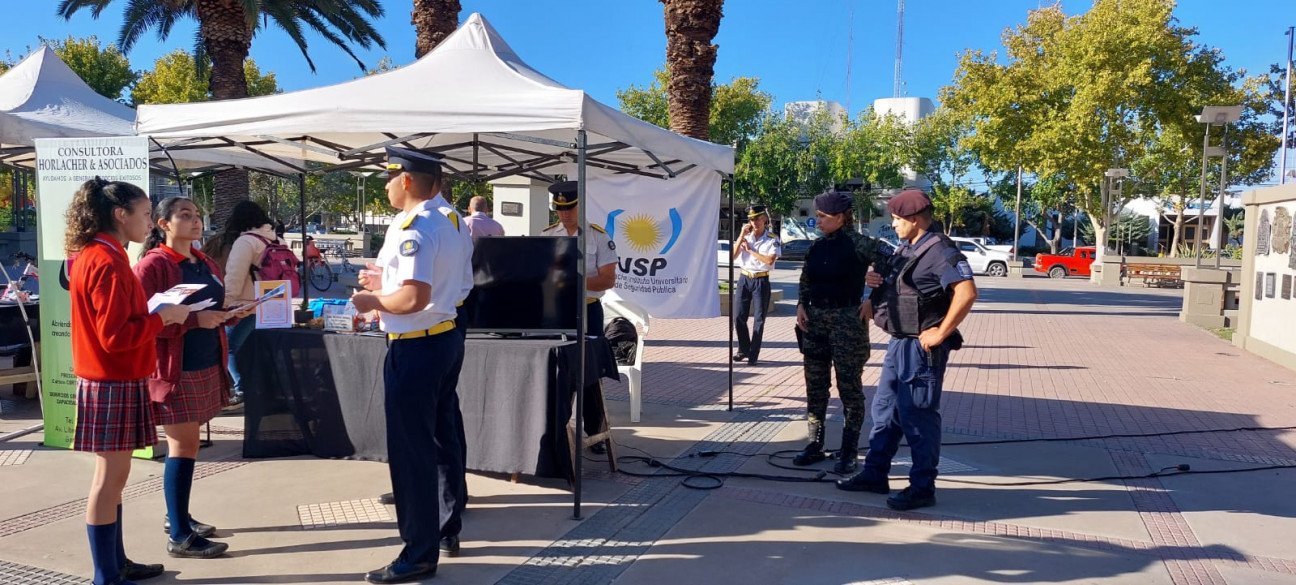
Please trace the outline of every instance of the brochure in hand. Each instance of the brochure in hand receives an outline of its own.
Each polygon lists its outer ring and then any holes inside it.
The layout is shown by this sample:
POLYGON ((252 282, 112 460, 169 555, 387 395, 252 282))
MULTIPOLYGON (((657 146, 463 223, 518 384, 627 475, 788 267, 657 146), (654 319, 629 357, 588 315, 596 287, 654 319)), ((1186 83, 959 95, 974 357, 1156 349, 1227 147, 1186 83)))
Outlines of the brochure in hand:
POLYGON ((266 291, 255 300, 245 304, 230 308, 229 311, 239 313, 250 310, 260 305, 277 297, 283 296, 287 288, 286 280, 285 284, 281 284, 273 288, 266 291))
MULTIPOLYGON (((184 299, 208 286, 204 284, 181 284, 159 293, 154 294, 148 301, 147 305, 150 314, 155 313, 160 307, 181 304, 184 299)), ((212 302, 205 301, 188 307, 190 311, 201 310, 211 306, 212 302)))

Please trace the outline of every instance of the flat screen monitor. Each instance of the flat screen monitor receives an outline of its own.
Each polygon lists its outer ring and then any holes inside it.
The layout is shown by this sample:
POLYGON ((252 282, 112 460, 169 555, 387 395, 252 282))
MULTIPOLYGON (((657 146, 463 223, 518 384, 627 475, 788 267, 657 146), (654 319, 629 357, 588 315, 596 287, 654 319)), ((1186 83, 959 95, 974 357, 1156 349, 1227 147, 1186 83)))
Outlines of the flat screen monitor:
POLYGON ((577 264, 581 257, 575 237, 533 236, 529 237, 484 237, 475 239, 472 261, 474 276, 474 288, 465 303, 469 332, 525 332, 548 333, 576 332, 577 328, 577 311, 583 297, 578 289, 577 264))

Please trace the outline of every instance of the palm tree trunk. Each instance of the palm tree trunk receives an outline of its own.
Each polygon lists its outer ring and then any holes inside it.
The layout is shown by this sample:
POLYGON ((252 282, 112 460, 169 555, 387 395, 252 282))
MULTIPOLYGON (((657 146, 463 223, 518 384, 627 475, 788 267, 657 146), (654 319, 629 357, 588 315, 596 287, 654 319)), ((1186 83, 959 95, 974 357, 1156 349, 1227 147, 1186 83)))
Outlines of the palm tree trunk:
POLYGON ((460 0, 413 0, 414 8, 411 14, 412 21, 416 29, 416 58, 420 58, 427 53, 431 51, 457 28, 459 15, 461 8, 460 0))
POLYGON ((667 63, 669 74, 668 93, 671 130, 683 135, 708 141, 712 81, 718 46, 711 43, 718 31, 723 12, 723 0, 660 0, 664 5, 664 17, 667 42, 667 63))
MULTIPOLYGON (((209 86, 212 98, 216 100, 244 98, 248 96, 247 81, 243 64, 249 53, 253 30, 252 23, 239 0, 196 0, 195 8, 200 25, 199 32, 208 55, 212 61, 211 77, 209 86)), ((211 229, 221 230, 235 204, 248 198, 250 188, 248 172, 244 170, 231 170, 217 173, 214 178, 213 210, 211 229)))

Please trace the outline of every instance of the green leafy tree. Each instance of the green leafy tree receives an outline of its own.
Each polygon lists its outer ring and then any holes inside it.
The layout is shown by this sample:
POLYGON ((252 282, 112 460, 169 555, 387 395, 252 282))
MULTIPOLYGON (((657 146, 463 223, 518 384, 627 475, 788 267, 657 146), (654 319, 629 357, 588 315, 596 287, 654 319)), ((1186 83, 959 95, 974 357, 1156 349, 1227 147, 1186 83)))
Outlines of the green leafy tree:
MULTIPOLYGON (((952 85, 941 91, 941 102, 967 120, 971 128, 965 144, 977 152, 987 169, 1013 172, 1020 166, 1040 176, 1055 176, 1074 187, 1077 204, 1089 217, 1099 241, 1106 241, 1107 214, 1102 207, 1106 168, 1131 165, 1145 155, 1160 130, 1170 129, 1192 136, 1205 92, 1185 89, 1201 87, 1211 63, 1202 59, 1204 48, 1193 41, 1197 30, 1179 26, 1172 15, 1174 4, 1171 0, 1096 0, 1088 13, 1069 17, 1056 5, 1029 12, 1027 23, 1004 32, 1005 57, 970 50, 963 54, 952 85)), ((1243 94, 1214 94, 1215 99, 1236 98, 1224 103, 1242 103, 1243 94)), ((1126 201, 1117 200, 1110 209, 1121 209, 1126 201)), ((1136 191, 1127 188, 1125 200, 1136 191)))
MULTIPOLYGON (((759 79, 750 77, 735 77, 726 84, 711 83, 709 140, 719 144, 734 145, 742 139, 754 136, 769 113, 769 108, 774 96, 759 89, 759 79)), ((645 86, 632 85, 626 89, 616 91, 621 111, 668 130, 671 126, 669 99, 666 88, 669 83, 669 72, 664 67, 653 72, 653 81, 645 86)))
MULTIPOLYGON (((1121 211, 1118 216, 1114 218, 1114 224, 1107 234, 1107 242, 1112 247, 1130 255, 1143 255, 1148 239, 1154 229, 1148 217, 1131 211, 1121 211)), ((1092 222, 1086 222, 1079 227, 1081 237, 1087 241, 1097 241, 1092 222)))
POLYGON ((63 40, 49 40, 41 38, 41 42, 50 46, 60 58, 84 81, 99 94, 114 100, 121 98, 122 92, 134 82, 137 77, 136 73, 131 69, 129 61, 115 45, 101 46, 100 41, 94 36, 79 39, 69 36, 63 40))
MULTIPOLYGON (((211 70, 202 65, 202 58, 195 59, 193 55, 180 48, 156 60, 153 70, 140 73, 139 80, 132 89, 132 101, 136 104, 155 104, 200 102, 212 99, 207 73, 211 70)), ((280 92, 274 73, 263 73, 251 58, 243 64, 251 96, 268 95, 280 92)))
POLYGON ((789 117, 771 117, 753 139, 741 148, 735 167, 734 185, 736 198, 743 201, 765 204, 776 214, 786 214, 794 208, 797 200, 816 196, 834 185, 832 166, 838 151, 840 139, 832 130, 832 120, 826 110, 821 110, 808 121, 802 122, 789 117))

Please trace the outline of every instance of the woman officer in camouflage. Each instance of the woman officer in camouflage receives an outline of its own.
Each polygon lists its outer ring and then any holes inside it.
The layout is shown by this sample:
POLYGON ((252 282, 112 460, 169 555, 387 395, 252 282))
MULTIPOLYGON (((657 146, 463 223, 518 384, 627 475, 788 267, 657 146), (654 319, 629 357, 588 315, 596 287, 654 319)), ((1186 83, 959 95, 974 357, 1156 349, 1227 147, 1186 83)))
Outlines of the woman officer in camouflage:
POLYGON ((845 423, 834 472, 841 474, 851 473, 856 468, 858 441, 865 414, 865 398, 862 390, 861 373, 870 351, 864 303, 865 276, 870 266, 882 261, 875 240, 856 232, 849 194, 830 192, 815 197, 817 227, 825 234, 808 251, 800 279, 797 312, 797 324, 799 343, 804 360, 808 405, 809 444, 794 459, 794 465, 807 466, 826 459, 824 421, 830 396, 831 370, 835 369, 839 395, 845 411, 845 423))

